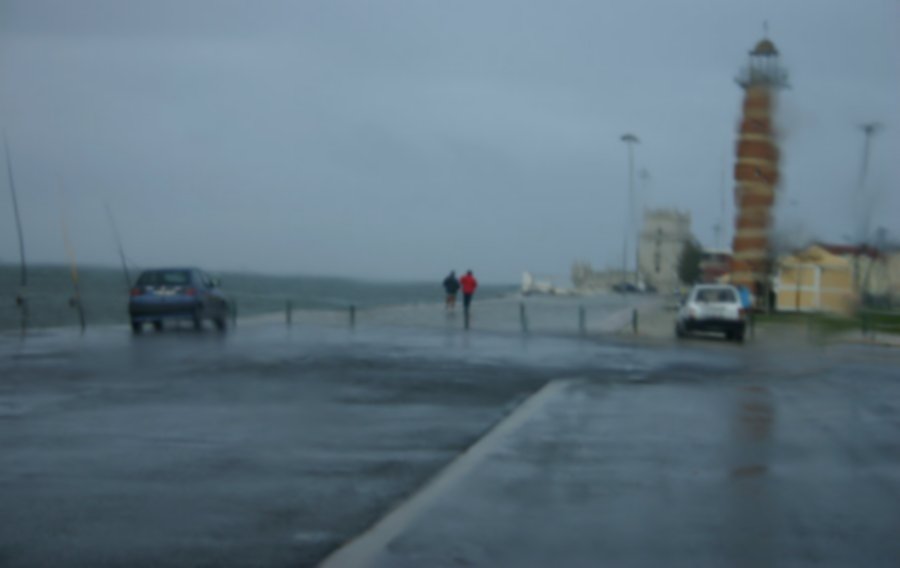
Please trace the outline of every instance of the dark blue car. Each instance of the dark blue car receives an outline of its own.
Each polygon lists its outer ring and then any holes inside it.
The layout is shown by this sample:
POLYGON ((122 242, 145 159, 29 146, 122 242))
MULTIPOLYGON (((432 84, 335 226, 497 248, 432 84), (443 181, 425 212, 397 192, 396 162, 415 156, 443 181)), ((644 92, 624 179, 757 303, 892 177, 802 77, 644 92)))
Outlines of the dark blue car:
POLYGON ((132 329, 136 333, 141 333, 144 323, 152 323, 156 330, 161 330, 165 320, 186 320, 192 323, 195 329, 201 330, 203 319, 211 319, 219 330, 225 330, 229 309, 228 301, 217 282, 207 274, 195 268, 173 268, 143 271, 130 293, 129 312, 132 329))

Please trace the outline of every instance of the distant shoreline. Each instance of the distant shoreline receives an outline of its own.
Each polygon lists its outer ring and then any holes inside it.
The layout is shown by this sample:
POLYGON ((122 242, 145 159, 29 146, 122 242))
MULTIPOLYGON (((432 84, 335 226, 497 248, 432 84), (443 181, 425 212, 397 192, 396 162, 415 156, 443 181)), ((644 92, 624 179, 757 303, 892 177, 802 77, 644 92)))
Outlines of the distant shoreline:
MULTIPOLYGON (((216 276, 248 276, 277 279, 303 279, 391 286, 396 285, 439 285, 446 274, 438 274, 432 279, 419 278, 409 279, 382 279, 340 275, 305 273, 301 272, 281 273, 250 269, 215 269, 203 265, 196 266, 216 276)), ((121 266, 101 264, 85 263, 78 265, 78 272, 113 272, 121 278, 122 270, 121 266)), ((34 262, 28 264, 28 271, 41 270, 62 270, 69 274, 71 266, 62 262, 34 262)), ((0 260, 0 271, 13 270, 17 273, 20 269, 19 263, 0 260)), ((499 283, 489 282, 481 285, 485 287, 505 287, 519 289, 520 285, 516 283, 499 283)), ((133 279, 143 270, 156 268, 157 264, 143 267, 129 266, 130 275, 133 279)), ((196 265, 188 263, 174 263, 166 266, 179 267, 191 267, 196 265)))

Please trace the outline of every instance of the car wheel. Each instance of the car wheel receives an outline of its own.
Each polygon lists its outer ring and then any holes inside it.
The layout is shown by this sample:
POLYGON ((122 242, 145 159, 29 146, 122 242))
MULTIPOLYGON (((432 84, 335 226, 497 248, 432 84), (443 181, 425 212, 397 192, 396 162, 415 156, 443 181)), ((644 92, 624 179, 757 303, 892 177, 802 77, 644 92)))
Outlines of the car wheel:
POLYGON ((744 333, 743 331, 739 331, 734 334, 734 340, 739 343, 742 343, 744 340, 744 333))
POLYGON ((726 333, 725 331, 725 336, 726 340, 730 341, 734 340, 735 336, 734 332, 728 331, 726 333))
POLYGON ((223 315, 214 319, 214 323, 216 327, 217 330, 221 331, 225 331, 226 327, 226 320, 223 315))
POLYGON ((138 334, 142 333, 142 329, 143 327, 141 322, 135 321, 131 321, 131 327, 134 334, 138 334))
POLYGON ((158 332, 162 331, 163 327, 163 322, 158 320, 153 322, 153 324, 154 330, 158 332))

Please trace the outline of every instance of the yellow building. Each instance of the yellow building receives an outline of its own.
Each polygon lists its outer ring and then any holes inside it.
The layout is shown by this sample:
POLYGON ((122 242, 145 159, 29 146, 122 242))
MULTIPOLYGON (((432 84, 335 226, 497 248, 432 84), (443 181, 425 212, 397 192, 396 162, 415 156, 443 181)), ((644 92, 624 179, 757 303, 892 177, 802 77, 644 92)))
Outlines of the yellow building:
POLYGON ((888 264, 878 252, 868 247, 817 244, 779 259, 775 281, 776 303, 778 311, 819 311, 846 314, 852 313, 859 304, 862 290, 871 296, 882 297, 890 293, 891 281, 888 264))
POLYGON ((832 253, 817 244, 806 249, 779 259, 777 274, 775 281, 776 303, 778 311, 823 311, 839 313, 850 313, 859 300, 855 290, 853 265, 848 259, 832 253))

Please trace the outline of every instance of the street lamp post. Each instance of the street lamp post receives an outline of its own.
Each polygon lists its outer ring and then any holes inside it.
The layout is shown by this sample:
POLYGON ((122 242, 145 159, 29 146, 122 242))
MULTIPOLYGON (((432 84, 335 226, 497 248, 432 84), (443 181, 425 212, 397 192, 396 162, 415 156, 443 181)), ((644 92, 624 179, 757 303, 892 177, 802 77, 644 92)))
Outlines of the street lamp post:
MULTIPOLYGON (((862 201, 863 211, 861 233, 861 249, 871 248, 874 243, 871 232, 872 220, 874 213, 876 193, 867 190, 867 181, 872 137, 882 128, 881 123, 871 122, 860 125, 864 135, 864 143, 859 182, 859 197, 862 201)), ((869 286, 872 267, 875 259, 869 261, 864 275, 860 275, 859 265, 861 250, 855 256, 856 267, 855 271, 857 282, 857 287, 865 305, 869 300, 869 286)))
MULTIPOLYGON (((629 244, 630 236, 634 233, 633 229, 635 200, 634 189, 634 164, 633 145, 640 142, 637 136, 631 133, 627 133, 621 136, 621 140, 627 145, 628 151, 628 166, 629 170, 628 187, 628 207, 624 240, 623 243, 623 277, 627 282, 629 248, 629 244)), ((635 280, 637 284, 637 267, 635 267, 635 280)), ((635 243, 635 253, 637 249, 637 243, 635 243)))
POLYGON ((859 179, 859 198, 862 202, 863 214, 860 240, 863 245, 870 243, 871 235, 870 235, 874 204, 873 195, 867 194, 866 181, 867 181, 872 137, 882 128, 880 123, 872 122, 859 125, 864 135, 864 142, 862 160, 859 179))

